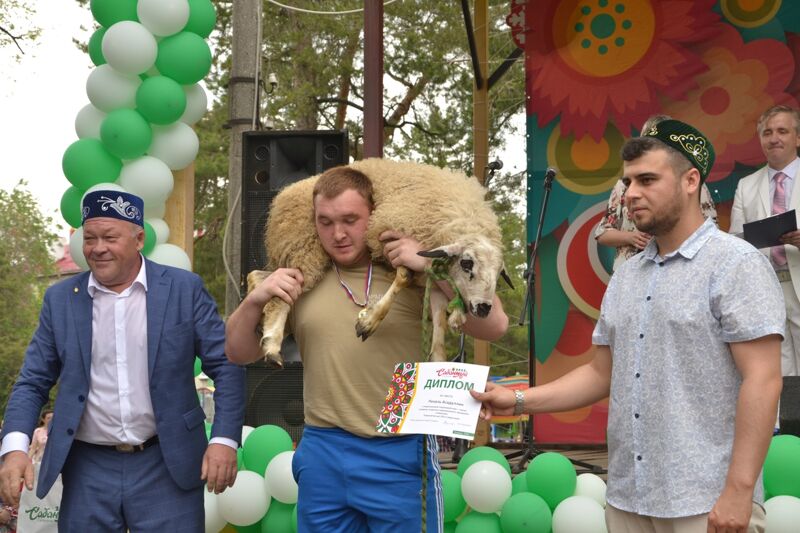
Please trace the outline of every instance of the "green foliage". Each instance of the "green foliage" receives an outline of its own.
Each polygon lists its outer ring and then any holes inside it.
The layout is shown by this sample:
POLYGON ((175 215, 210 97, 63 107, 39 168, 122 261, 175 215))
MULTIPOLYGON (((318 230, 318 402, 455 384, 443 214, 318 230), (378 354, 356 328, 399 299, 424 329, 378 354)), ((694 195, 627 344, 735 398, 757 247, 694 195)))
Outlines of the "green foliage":
POLYGON ((36 11, 29 3, 23 0, 0 0, 0 48, 4 54, 12 54, 17 60, 21 59, 25 49, 26 42, 36 39, 40 33, 40 29, 32 25, 31 18, 36 11))
POLYGON ((11 387, 16 379, 27 346, 38 322, 38 316, 44 291, 55 268, 51 250, 58 238, 50 230, 52 219, 42 216, 35 199, 25 187, 25 183, 21 182, 11 191, 0 190, 0 275, 0 369, 0 406, 4 409, 11 387))

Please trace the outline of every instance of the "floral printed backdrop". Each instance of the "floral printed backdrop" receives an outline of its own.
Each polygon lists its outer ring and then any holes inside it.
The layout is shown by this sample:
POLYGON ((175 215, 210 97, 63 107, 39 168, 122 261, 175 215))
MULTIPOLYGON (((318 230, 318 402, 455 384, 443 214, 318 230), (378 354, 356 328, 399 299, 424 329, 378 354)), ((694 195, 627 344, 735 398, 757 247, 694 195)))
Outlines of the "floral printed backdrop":
MULTIPOLYGON (((516 44, 525 51, 527 114, 528 200, 528 239, 535 237, 543 195, 543 177, 547 166, 558 169, 544 220, 536 270, 535 347, 537 384, 549 381, 591 359, 591 334, 611 271, 613 250, 597 245, 592 235, 609 195, 623 168, 618 149, 651 114, 667 114, 696 126, 712 140, 718 157, 707 183, 717 205, 721 229, 728 229, 731 203, 738 180, 765 163, 756 134, 756 119, 767 107, 779 103, 796 106, 800 96, 800 32, 800 1, 786 0, 513 0, 508 20, 516 44)), ((564 414, 535 416, 534 429, 538 442, 584 443, 605 441, 606 401, 591 407, 564 414)))

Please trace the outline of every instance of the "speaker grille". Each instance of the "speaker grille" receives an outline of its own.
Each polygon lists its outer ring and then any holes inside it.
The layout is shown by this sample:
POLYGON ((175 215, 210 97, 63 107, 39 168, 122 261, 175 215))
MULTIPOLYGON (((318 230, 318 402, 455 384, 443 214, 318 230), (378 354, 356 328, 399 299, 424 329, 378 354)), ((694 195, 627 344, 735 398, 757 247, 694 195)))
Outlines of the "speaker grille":
POLYGON ((247 367, 247 405, 244 424, 256 427, 267 424, 279 426, 287 431, 295 443, 299 442, 302 436, 304 419, 303 390, 303 368, 300 362, 286 362, 283 368, 267 367, 266 363, 260 362, 252 364, 247 367))
POLYGON ((800 437, 800 376, 783 376, 783 387, 780 402, 779 415, 780 433, 794 435, 800 437))
POLYGON ((250 271, 265 268, 267 260, 267 254, 262 241, 271 203, 280 190, 290 184, 328 169, 348 162, 349 146, 347 131, 253 131, 243 133, 242 174, 242 235, 240 292, 243 297, 246 291, 246 276, 250 271))

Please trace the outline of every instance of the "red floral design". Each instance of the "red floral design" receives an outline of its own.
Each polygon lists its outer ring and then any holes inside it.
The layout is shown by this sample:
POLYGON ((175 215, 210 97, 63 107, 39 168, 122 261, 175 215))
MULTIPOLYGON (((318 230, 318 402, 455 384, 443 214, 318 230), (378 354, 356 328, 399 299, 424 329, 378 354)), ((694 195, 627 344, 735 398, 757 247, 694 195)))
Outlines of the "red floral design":
POLYGON ((759 39, 744 43, 739 32, 727 24, 715 39, 696 48, 707 68, 706 72, 695 79, 700 86, 688 93, 686 101, 664 101, 663 111, 676 118, 691 123, 710 138, 716 152, 716 160, 708 181, 713 182, 726 178, 733 170, 736 162, 751 166, 763 165, 764 158, 755 129, 758 118, 763 111, 773 105, 779 103, 797 106, 795 99, 786 92, 794 74, 795 61, 787 47, 778 41, 770 39, 759 39))
POLYGON ((540 127, 559 116, 562 134, 574 133, 577 138, 587 133, 597 140, 602 136, 608 121, 612 120, 623 133, 633 128, 638 129, 648 116, 659 111, 658 96, 678 99, 697 86, 695 78, 709 69, 687 45, 711 39, 720 27, 719 16, 711 10, 716 0, 681 1, 677 0, 545 0, 536 3, 536 9, 525 9, 525 34, 528 107, 528 114, 537 114, 540 127))
POLYGON ((399 429, 402 418, 411 400, 416 381, 416 365, 409 363, 401 363, 396 365, 383 407, 382 407, 376 428, 378 432, 387 433, 396 433, 399 429))

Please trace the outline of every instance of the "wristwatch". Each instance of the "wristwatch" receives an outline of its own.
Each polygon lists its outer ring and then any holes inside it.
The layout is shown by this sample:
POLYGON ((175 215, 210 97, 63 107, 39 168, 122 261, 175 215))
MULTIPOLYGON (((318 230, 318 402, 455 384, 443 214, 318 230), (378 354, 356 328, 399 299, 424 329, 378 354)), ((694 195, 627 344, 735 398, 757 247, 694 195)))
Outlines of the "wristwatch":
POLYGON ((514 390, 515 398, 515 402, 513 414, 514 416, 518 416, 524 414, 524 392, 521 390, 514 390))

